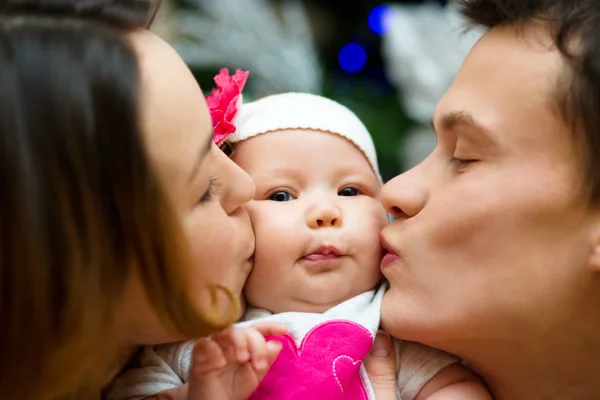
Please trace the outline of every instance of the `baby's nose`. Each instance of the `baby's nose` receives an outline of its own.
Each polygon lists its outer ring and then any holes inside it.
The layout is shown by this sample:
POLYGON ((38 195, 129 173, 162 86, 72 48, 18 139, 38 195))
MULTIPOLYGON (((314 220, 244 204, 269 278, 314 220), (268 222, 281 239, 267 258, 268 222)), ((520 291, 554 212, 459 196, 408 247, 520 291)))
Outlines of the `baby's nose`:
POLYGON ((322 206, 318 206, 310 213, 307 221, 310 228, 314 229, 326 227, 341 227, 343 222, 341 213, 338 207, 333 205, 327 206, 320 205, 322 206))

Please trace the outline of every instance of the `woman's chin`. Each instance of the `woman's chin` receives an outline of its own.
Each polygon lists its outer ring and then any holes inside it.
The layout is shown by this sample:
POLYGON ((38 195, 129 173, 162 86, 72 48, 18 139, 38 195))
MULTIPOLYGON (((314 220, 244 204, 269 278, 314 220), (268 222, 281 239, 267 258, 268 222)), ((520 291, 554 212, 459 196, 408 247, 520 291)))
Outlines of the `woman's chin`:
POLYGON ((248 306, 248 304, 244 294, 242 293, 240 297, 240 303, 239 312, 236 318, 236 321, 239 321, 247 310, 248 306))

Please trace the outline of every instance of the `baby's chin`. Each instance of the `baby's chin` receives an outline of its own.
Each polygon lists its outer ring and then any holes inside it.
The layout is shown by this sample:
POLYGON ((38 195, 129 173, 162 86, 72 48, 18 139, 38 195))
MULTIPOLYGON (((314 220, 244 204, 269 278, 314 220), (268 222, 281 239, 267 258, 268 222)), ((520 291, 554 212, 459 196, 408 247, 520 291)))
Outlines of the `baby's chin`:
POLYGON ((332 308, 356 296, 374 289, 376 287, 365 287, 363 288, 356 288, 352 292, 337 293, 330 291, 319 296, 304 296, 299 294, 295 297, 292 293, 286 298, 277 298, 277 301, 262 296, 250 297, 249 302, 250 306, 267 310, 275 314, 285 312, 323 313, 332 308))
POLYGON ((349 287, 339 286, 339 291, 333 290, 325 291, 319 296, 312 296, 307 300, 313 303, 312 304, 313 308, 321 310, 312 312, 324 312, 331 308, 362 294, 376 289, 380 286, 381 282, 380 280, 373 282, 373 280, 365 279, 363 276, 362 281, 365 284, 349 287))

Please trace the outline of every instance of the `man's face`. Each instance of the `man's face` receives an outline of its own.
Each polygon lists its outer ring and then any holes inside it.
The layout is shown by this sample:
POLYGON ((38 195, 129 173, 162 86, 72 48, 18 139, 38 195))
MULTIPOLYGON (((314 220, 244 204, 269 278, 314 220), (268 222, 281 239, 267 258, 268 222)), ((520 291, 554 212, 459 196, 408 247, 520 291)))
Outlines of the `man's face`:
POLYGON ((409 340, 417 339, 446 349, 457 350, 448 343, 481 340, 513 341, 521 337, 542 335, 557 324, 572 320, 586 306, 584 300, 594 289, 595 274, 587 266, 595 235, 581 190, 581 164, 574 136, 558 109, 558 84, 565 67, 562 56, 551 44, 547 31, 541 27, 532 26, 521 29, 511 27, 492 29, 473 48, 449 90, 439 102, 433 117, 439 144, 430 156, 418 166, 387 183, 380 194, 384 205, 399 218, 383 230, 384 243, 399 257, 385 257, 383 272, 392 284, 383 304, 383 326, 393 334, 409 340))

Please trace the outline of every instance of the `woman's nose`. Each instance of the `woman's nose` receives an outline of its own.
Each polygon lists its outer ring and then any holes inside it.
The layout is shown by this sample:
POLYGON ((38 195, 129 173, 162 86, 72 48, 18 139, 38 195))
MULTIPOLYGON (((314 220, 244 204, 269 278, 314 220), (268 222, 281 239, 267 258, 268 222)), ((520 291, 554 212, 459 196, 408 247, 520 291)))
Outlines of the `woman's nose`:
POLYGON ((231 214, 247 202, 253 199, 255 195, 255 185, 250 176, 218 148, 215 150, 219 153, 217 156, 221 161, 218 165, 218 175, 222 185, 221 198, 221 205, 227 214, 231 214))
POLYGON ((341 227, 343 222, 342 214, 339 208, 334 204, 319 204, 309 211, 307 218, 307 224, 311 229, 315 229, 327 227, 341 227))
POLYGON ((428 184, 426 176, 422 172, 422 163, 412 169, 394 178, 386 183, 381 190, 380 197, 382 203, 387 212, 397 219, 403 219, 412 217, 418 214, 423 208, 427 202, 429 194, 428 191, 428 184))

